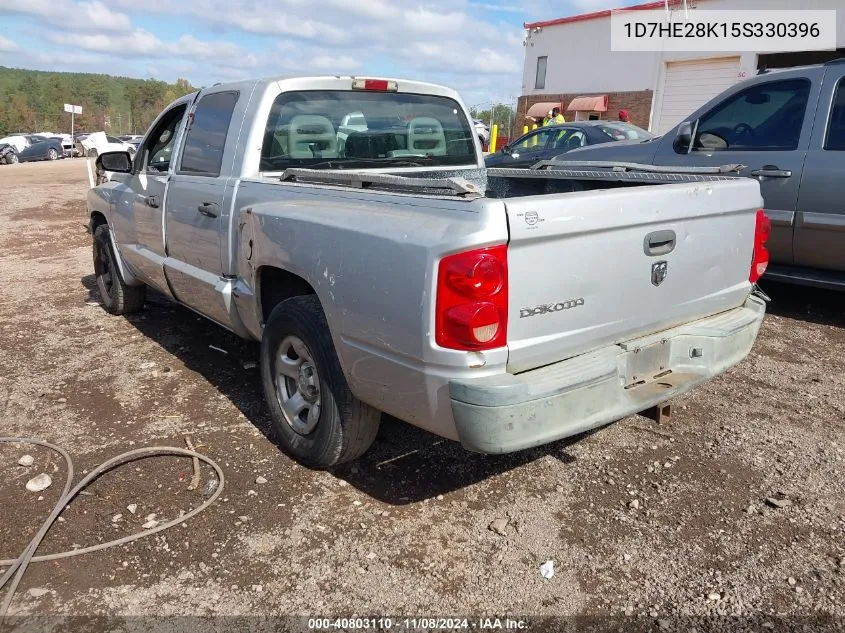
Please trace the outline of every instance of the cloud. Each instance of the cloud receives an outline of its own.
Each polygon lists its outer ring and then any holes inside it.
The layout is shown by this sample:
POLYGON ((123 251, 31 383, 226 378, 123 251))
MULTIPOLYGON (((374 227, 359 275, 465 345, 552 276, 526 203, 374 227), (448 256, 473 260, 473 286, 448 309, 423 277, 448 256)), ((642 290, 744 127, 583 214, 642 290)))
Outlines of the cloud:
POLYGON ((524 9, 520 6, 508 5, 500 5, 487 2, 470 2, 471 7, 488 11, 504 12, 509 13, 524 13, 524 9))
POLYGON ((76 2, 69 0, 4 0, 0 6, 0 14, 13 14, 31 17, 40 21, 65 28, 93 31, 108 31, 127 30, 131 28, 130 18, 126 14, 115 12, 99 0, 76 2))
POLYGON ((66 50, 109 55, 115 60, 103 70, 147 76, 151 68, 166 74, 163 78, 187 77, 196 84, 266 75, 317 74, 361 74, 415 79, 453 86, 470 99, 486 100, 491 94, 509 95, 519 91, 524 54, 522 22, 518 7, 537 0, 520 0, 505 5, 506 0, 289 0, 183 0, 139 4, 137 0, 48 0, 0 0, 0 13, 24 15, 41 27, 38 37, 66 50), (144 20, 132 25, 130 17, 143 16, 144 20), (148 24, 167 25, 161 32, 148 24), (59 21, 63 29, 52 28, 59 21))
POLYGON ((90 34, 67 32, 51 32, 47 34, 48 39, 56 44, 72 45, 90 51, 109 54, 119 57, 133 57, 160 58, 171 57, 176 59, 228 61, 246 67, 254 67, 258 63, 255 55, 247 53, 239 46, 230 42, 201 40, 189 34, 182 35, 172 43, 165 42, 153 34, 141 28, 127 33, 103 34, 90 34))
POLYGON ((10 52, 15 51, 19 48, 16 43, 0 34, 0 52, 10 52))

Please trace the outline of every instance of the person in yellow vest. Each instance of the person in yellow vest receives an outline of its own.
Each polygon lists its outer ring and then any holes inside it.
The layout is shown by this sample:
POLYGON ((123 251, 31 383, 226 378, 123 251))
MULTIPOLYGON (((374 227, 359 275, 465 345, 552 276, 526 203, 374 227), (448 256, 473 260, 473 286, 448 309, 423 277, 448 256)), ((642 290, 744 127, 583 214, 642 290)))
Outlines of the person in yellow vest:
POLYGON ((543 124, 544 126, 549 125, 557 125, 566 123, 566 119, 561 113, 559 107, 554 107, 549 113, 549 115, 544 119, 543 124))

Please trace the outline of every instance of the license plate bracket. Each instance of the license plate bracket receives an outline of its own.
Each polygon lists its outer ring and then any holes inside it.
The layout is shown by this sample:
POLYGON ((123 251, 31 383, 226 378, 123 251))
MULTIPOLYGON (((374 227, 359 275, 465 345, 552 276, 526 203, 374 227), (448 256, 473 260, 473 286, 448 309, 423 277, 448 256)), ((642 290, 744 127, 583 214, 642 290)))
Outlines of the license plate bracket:
POLYGON ((663 340, 649 345, 631 348, 626 355, 626 365, 625 388, 630 388, 653 382, 672 372, 669 366, 671 347, 669 340, 663 340))

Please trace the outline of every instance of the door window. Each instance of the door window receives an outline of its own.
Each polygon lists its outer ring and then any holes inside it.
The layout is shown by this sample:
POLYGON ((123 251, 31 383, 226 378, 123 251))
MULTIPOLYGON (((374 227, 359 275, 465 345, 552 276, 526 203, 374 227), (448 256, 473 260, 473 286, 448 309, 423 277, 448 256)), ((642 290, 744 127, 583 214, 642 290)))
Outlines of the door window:
POLYGON ((218 177, 220 173, 226 139, 233 112, 239 96, 239 92, 220 92, 207 95, 201 98, 193 114, 186 134, 184 148, 180 165, 180 172, 203 176, 218 177))
POLYGON ((563 152, 582 147, 587 144, 586 137, 582 130, 565 129, 558 132, 553 142, 553 148, 563 152))
POLYGON ((524 137, 523 139, 517 141, 513 148, 515 151, 522 152, 544 149, 550 140, 559 130, 541 129, 524 137))
POLYGON ((711 151, 788 151, 797 149, 800 137, 810 90, 810 82, 805 79, 792 79, 755 85, 738 93, 724 101, 700 119, 694 147, 698 150, 711 151))
POLYGON ((159 173, 169 171, 175 136, 187 106, 186 103, 175 107, 164 115, 148 136, 144 147, 139 153, 143 162, 143 169, 148 172, 159 173))
POLYGON ((832 104, 825 145, 825 150, 845 151, 845 88, 842 87, 845 82, 845 78, 839 80, 834 96, 832 104))

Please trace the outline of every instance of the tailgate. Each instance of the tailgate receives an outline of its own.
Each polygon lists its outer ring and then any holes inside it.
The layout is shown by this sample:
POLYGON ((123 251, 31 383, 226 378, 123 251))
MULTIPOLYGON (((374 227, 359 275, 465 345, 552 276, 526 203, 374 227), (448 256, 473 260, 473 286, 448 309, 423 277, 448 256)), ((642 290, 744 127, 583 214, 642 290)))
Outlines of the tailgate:
POLYGON ((505 200, 510 232, 508 251, 509 288, 508 369, 514 373, 550 364, 599 347, 665 329, 741 305, 751 289, 748 279, 752 257, 756 210, 763 205, 757 180, 738 180, 643 186, 596 191, 522 197, 505 200))

